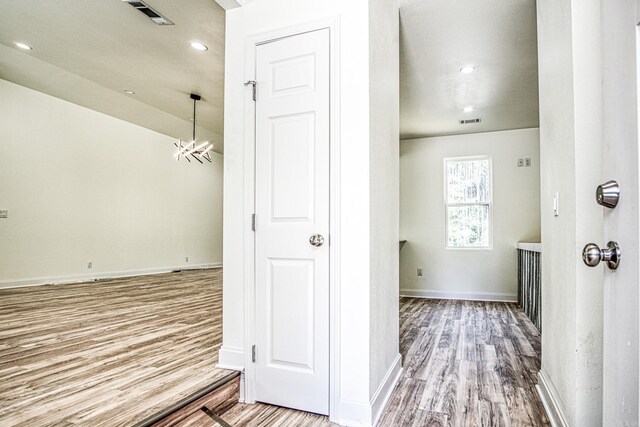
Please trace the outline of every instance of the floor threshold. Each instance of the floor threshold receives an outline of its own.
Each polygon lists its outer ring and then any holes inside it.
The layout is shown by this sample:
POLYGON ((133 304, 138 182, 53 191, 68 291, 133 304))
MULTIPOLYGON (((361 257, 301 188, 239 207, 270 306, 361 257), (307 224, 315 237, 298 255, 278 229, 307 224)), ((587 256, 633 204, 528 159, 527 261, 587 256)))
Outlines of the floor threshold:
POLYGON ((189 396, 186 397, 172 405, 156 413, 134 425, 134 427, 149 427, 192 403, 197 400, 219 388, 241 375, 239 371, 234 371, 225 376, 206 387, 205 387, 189 396))

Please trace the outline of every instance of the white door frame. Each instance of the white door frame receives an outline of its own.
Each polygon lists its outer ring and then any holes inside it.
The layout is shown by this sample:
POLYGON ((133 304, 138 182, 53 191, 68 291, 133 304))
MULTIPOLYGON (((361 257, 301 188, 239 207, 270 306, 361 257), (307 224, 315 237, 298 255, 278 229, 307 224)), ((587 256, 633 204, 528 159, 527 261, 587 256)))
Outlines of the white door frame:
MULTIPOLYGON (((339 19, 336 17, 248 36, 245 45, 245 81, 255 80, 256 49, 258 45, 303 33, 329 28, 330 38, 329 44, 330 78, 330 133, 330 176, 329 255, 329 323, 329 416, 332 421, 339 420, 340 382, 340 371, 339 367, 340 355, 339 339, 340 335, 340 190, 340 140, 339 19)), ((255 234, 251 230, 251 216, 255 211, 255 169, 256 165, 255 140, 255 105, 253 101, 251 87, 245 91, 244 130, 244 208, 246 224, 244 241, 245 279, 245 305, 244 360, 245 371, 244 398, 245 403, 255 403, 255 365, 252 360, 252 346, 256 341, 255 234)))

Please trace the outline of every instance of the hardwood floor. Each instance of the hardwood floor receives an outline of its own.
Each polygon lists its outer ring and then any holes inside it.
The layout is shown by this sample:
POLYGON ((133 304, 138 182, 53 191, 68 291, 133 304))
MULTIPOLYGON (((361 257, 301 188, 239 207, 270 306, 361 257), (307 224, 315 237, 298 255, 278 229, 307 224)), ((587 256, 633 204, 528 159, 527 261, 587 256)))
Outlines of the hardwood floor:
MULTIPOLYGON (((79 284, 0 290, 0 426, 109 426, 132 425, 215 381, 229 372, 214 368, 221 339, 221 270, 201 270, 79 284)), ((549 425, 534 387, 540 362, 540 334, 516 304, 402 298, 400 304, 400 345, 404 368, 403 378, 393 394, 378 426, 544 426, 549 425)), ((238 382, 228 385, 226 404, 206 396, 157 426, 298 426, 321 427, 333 425, 326 417, 263 404, 248 405, 237 403, 238 382)))
POLYGON ((401 327, 400 345, 404 363, 403 379, 392 395, 386 412, 378 425, 385 426, 544 426, 549 425, 539 398, 535 390, 536 376, 540 366, 540 334, 516 304, 504 303, 401 298, 401 327))
POLYGON ((230 372, 214 368, 221 339, 222 269, 189 271, 85 283, 0 290, 0 426, 130 426, 217 380, 230 372))
MULTIPOLYGON (((516 304, 504 303, 402 298, 400 302, 400 350, 403 356, 403 377, 393 393, 378 426, 390 427, 403 426, 479 426, 548 426, 549 424, 538 396, 534 388, 540 364, 540 334, 516 304)), ((233 427, 296 426, 323 427, 333 425, 326 417, 263 404, 239 404, 217 415, 233 427)), ((217 424, 207 421, 203 425, 213 426, 217 424)))

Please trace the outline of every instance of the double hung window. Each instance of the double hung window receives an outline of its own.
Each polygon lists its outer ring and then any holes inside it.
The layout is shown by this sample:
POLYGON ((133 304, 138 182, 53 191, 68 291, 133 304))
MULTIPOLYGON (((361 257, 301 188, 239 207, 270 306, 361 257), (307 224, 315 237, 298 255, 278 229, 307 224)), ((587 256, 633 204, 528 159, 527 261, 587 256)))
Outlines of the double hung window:
POLYGON ((445 175, 446 231, 446 247, 452 249, 492 249, 492 165, 490 156, 474 156, 476 157, 452 158, 445 159, 444 169, 445 175))

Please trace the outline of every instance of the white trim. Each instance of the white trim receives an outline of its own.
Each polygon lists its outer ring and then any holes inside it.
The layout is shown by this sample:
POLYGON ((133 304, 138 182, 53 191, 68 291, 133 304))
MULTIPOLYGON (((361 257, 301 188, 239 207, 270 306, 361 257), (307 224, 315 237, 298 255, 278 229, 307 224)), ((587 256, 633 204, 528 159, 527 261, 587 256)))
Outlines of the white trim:
POLYGON ((552 427, 567 427, 568 424, 559 404, 556 390, 552 383, 541 370, 538 374, 538 384, 536 385, 536 389, 540 397, 547 415, 552 427))
POLYGON ((241 7, 244 5, 242 3, 236 0, 215 0, 218 5, 224 10, 227 11, 236 8, 241 7))
MULTIPOLYGON (((330 35, 329 47, 330 53, 330 246, 329 251, 330 276, 329 281, 330 292, 329 323, 330 342, 329 373, 329 415, 331 422, 340 419, 342 403, 340 399, 340 319, 339 315, 340 303, 340 175, 340 59, 339 51, 340 28, 339 16, 247 36, 245 44, 245 81, 255 80, 255 46, 275 40, 299 34, 328 28, 330 35)), ((250 348, 255 342, 255 246, 254 235, 250 226, 250 215, 255 212, 255 108, 249 88, 245 91, 244 124, 244 168, 245 196, 244 213, 246 222, 244 239, 245 245, 244 257, 245 263, 245 349, 244 353, 245 379, 244 397, 247 403, 255 403, 255 366, 250 359, 250 348)))
POLYGON ((374 426, 378 423, 391 396, 402 375, 402 355, 398 353, 369 402, 348 400, 340 400, 340 413, 341 417, 333 422, 343 426, 374 426))
POLYGON ((216 368, 233 370, 240 371, 244 371, 244 352, 242 348, 223 345, 219 350, 219 355, 218 360, 220 361, 216 364, 216 368))
POLYGON ((403 372, 402 363, 402 357, 400 353, 398 353, 378 388, 372 397, 370 401, 373 422, 371 423, 374 427, 378 422, 396 386, 400 380, 403 372))
POLYGON ((329 255, 330 275, 329 280, 330 292, 329 315, 330 319, 329 332, 330 336, 329 363, 330 376, 329 381, 329 421, 334 421, 340 418, 341 374, 340 364, 341 358, 340 342, 341 338, 341 319, 340 315, 341 305, 341 266, 340 262, 341 234, 341 207, 340 203, 341 197, 341 123, 340 54, 340 25, 339 16, 325 22, 330 29, 330 160, 330 240, 329 255))
POLYGON ((344 399, 339 402, 341 418, 337 421, 331 421, 342 426, 352 427, 371 426, 371 406, 370 402, 362 401, 353 401, 344 399))
POLYGON ((542 244, 540 243, 535 243, 519 242, 516 244, 516 248, 518 249, 541 253, 542 251, 542 244))
POLYGON ((187 266, 161 267, 135 270, 115 271, 92 274, 41 277, 22 279, 12 279, 0 281, 0 289, 7 288, 14 288, 47 285, 58 285, 87 282, 91 281, 129 277, 147 275, 151 275, 167 273, 179 270, 190 270, 220 268, 223 266, 221 262, 197 264, 187 266))
POLYGON ((400 289, 400 297, 409 297, 435 299, 471 300, 476 301, 487 301, 510 302, 517 302, 517 294, 509 293, 479 292, 456 292, 419 289, 400 289))

